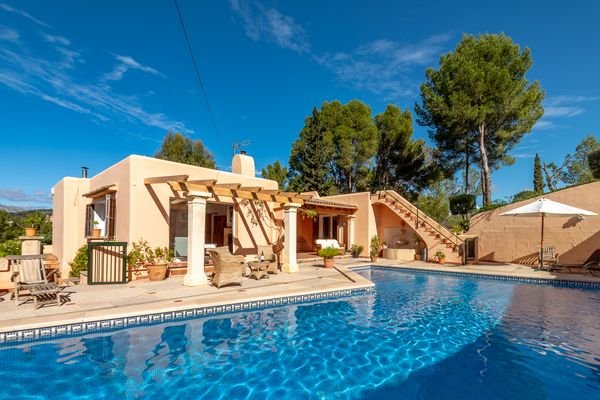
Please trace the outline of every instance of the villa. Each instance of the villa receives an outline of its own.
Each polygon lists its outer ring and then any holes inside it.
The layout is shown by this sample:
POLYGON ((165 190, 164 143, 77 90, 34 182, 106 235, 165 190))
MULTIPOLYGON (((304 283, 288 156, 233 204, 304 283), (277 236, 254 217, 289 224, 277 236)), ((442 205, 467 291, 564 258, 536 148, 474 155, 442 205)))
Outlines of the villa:
POLYGON ((296 193, 279 191, 277 182, 256 177, 254 158, 244 153, 233 156, 231 172, 215 170, 147 157, 132 155, 92 177, 65 177, 53 187, 53 251, 62 267, 62 275, 67 277, 70 263, 78 249, 89 241, 108 240, 131 243, 144 238, 153 246, 169 246, 178 259, 187 261, 186 285, 204 284, 204 249, 206 245, 228 246, 233 254, 256 257, 258 246, 271 245, 280 251, 282 271, 292 273, 298 271, 298 260, 315 255, 317 239, 335 239, 346 250, 355 243, 364 246, 363 255, 367 255, 370 238, 376 234, 386 243, 385 256, 396 259, 414 260, 416 237, 432 255, 439 250, 445 251, 448 262, 462 262, 461 239, 423 214, 397 193, 389 191, 372 194, 367 192, 321 197, 316 193, 296 193), (100 236, 92 237, 93 228, 99 230, 100 236))

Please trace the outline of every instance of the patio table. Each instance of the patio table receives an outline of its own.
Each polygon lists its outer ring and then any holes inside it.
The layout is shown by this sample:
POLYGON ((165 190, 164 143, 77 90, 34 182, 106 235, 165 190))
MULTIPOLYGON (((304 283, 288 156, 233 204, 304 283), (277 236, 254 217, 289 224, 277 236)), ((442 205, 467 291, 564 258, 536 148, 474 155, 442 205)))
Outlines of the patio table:
POLYGON ((269 278, 267 270, 271 262, 265 261, 249 261, 248 265, 251 271, 249 278, 253 278, 259 280, 264 277, 269 278))

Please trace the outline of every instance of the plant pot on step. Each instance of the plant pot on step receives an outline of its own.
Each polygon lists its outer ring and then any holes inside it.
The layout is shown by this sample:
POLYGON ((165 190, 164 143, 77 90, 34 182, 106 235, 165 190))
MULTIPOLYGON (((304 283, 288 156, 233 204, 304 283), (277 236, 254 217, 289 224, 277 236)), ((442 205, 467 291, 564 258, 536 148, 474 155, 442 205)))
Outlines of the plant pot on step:
POLYGON ((334 259, 332 258, 325 258, 324 261, 324 267, 327 268, 333 268, 334 266, 334 259))
POLYGON ((147 265, 148 276, 149 280, 154 281, 160 281, 165 279, 166 278, 167 268, 167 263, 162 263, 160 264, 151 264, 147 265))
POLYGON ((92 237, 100 237, 101 233, 101 229, 97 228, 93 228, 95 229, 92 229, 92 237))
POLYGON ((445 264, 445 260, 444 258, 440 258, 439 260, 438 258, 438 262, 440 265, 444 265, 445 264))
POLYGON ((371 255, 370 258, 371 262, 376 262, 378 258, 378 256, 371 255))
POLYGON ((30 237, 36 236, 37 232, 37 228, 24 228, 25 232, 25 236, 30 237))

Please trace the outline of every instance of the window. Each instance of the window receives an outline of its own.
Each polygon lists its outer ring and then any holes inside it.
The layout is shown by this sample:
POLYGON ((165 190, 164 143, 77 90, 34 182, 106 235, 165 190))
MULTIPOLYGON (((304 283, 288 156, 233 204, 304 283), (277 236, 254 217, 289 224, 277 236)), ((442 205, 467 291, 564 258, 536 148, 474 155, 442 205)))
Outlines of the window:
POLYGON ((101 229, 100 236, 110 239, 115 239, 116 203, 116 193, 112 192, 93 199, 91 204, 86 206, 86 220, 85 233, 86 237, 92 236, 92 229, 101 229))

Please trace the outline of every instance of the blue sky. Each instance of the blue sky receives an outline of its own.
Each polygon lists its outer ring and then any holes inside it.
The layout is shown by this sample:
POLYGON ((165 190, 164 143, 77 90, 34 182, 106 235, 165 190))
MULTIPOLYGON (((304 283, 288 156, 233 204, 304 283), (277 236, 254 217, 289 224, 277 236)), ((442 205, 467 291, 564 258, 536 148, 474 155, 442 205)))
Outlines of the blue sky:
MULTIPOLYGON (((0 171, 0 205, 49 206, 51 187, 65 175, 78 176, 81 165, 87 165, 92 175, 130 154, 153 155, 167 130, 178 130, 200 139, 215 154, 218 166, 229 169, 232 142, 251 140, 246 150, 255 157, 258 169, 276 160, 287 162, 290 148, 312 107, 326 100, 363 100, 378 114, 390 103, 412 110, 427 66, 436 66, 440 55, 453 49, 464 33, 504 32, 520 45, 531 48, 535 65, 527 77, 539 80, 546 93, 545 116, 513 152, 517 163, 494 173, 494 198, 501 198, 531 187, 532 158, 538 151, 544 161, 560 162, 589 132, 598 135, 600 103, 600 28, 597 22, 600 3, 593 1, 573 1, 567 7, 560 1, 430 1, 425 4, 390 1, 263 1, 259 2, 179 0, 218 130, 212 127, 186 47, 173 1, 167 0, 149 2, 95 1, 0 1, 0 125, 2 152, 0 171)), ((416 126, 415 136, 427 139, 426 130, 416 126)))

